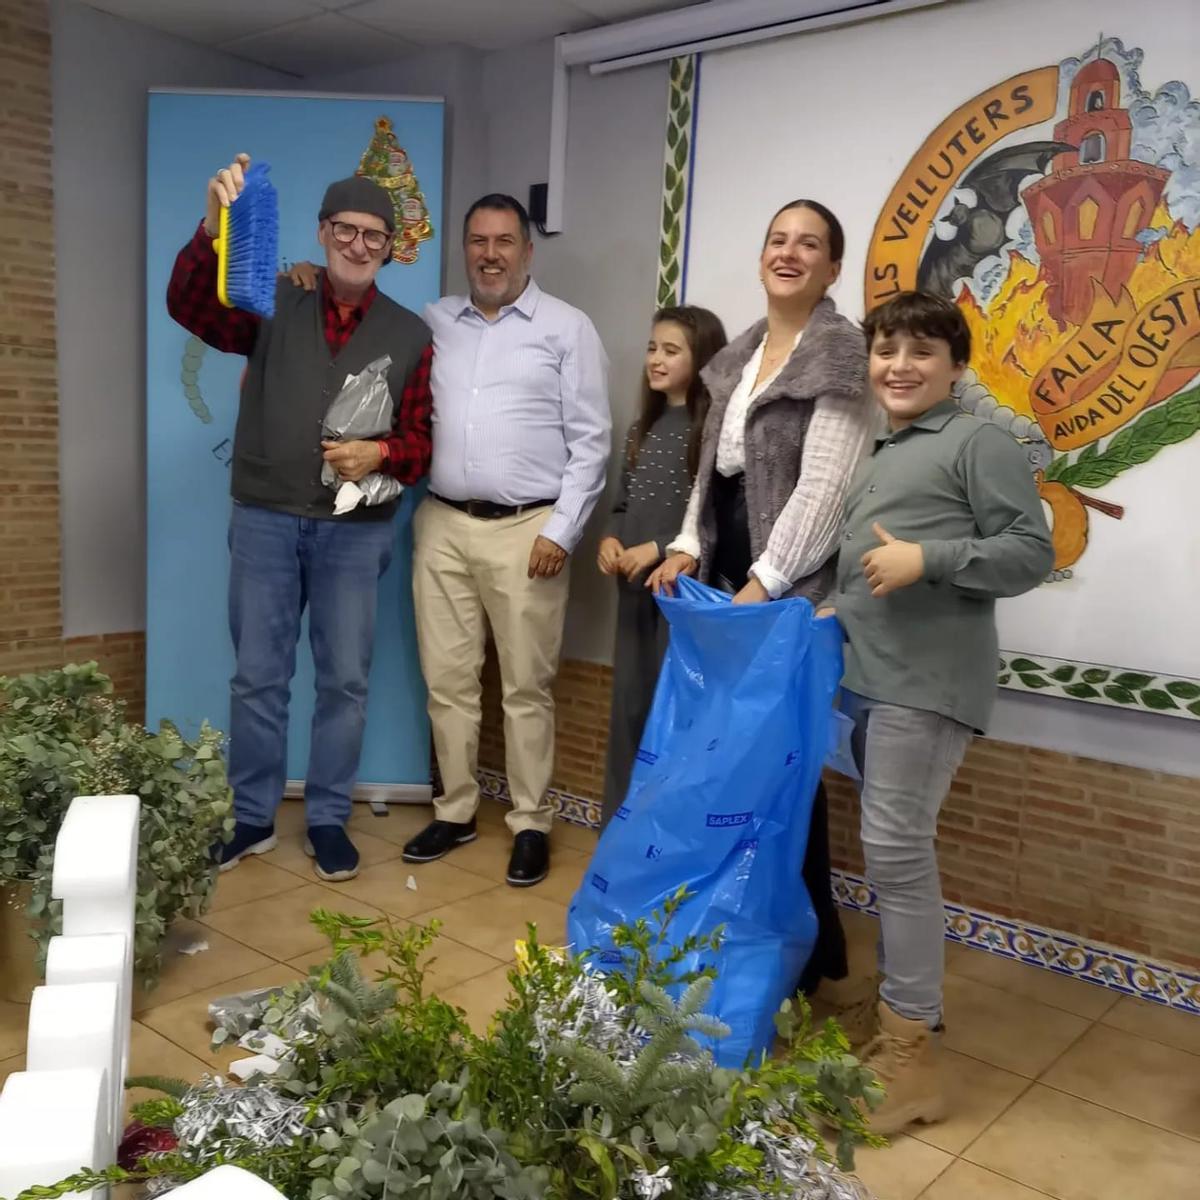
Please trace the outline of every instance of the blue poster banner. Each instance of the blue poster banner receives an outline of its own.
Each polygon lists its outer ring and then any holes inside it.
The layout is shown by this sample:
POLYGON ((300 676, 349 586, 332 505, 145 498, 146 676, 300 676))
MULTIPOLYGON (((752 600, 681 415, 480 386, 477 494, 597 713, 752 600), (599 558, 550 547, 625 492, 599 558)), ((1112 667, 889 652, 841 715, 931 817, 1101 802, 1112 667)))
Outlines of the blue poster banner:
MULTIPOLYGON (((444 105, 440 100, 164 91, 149 95, 147 237, 147 723, 169 718, 190 734, 205 720, 227 730, 233 656, 227 622, 229 483, 232 444, 244 359, 207 348, 168 317, 164 301, 172 263, 202 217, 206 180, 241 151, 268 162, 279 195, 281 268, 303 259, 324 262, 316 236, 319 203, 327 183, 363 169, 394 190, 403 222, 396 260, 380 270, 378 287, 417 313, 440 293, 444 105)), ((406 490, 396 520, 397 550, 381 587, 367 726, 359 782, 385 789, 429 784, 429 734, 413 624, 411 589, 411 517, 418 495, 406 490)), ((288 778, 304 778, 315 691, 305 623, 292 688, 288 778)))

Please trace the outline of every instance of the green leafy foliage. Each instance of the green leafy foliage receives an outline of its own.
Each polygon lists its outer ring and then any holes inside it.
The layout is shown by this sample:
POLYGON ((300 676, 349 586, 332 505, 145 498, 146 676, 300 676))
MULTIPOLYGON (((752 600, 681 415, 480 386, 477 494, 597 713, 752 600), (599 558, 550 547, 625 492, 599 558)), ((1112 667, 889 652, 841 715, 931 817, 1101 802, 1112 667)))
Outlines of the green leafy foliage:
POLYGON ((71 801, 77 795, 137 794, 141 802, 138 886, 135 915, 135 967, 144 982, 153 985, 160 967, 160 946, 170 925, 177 917, 197 917, 207 908, 216 877, 210 847, 233 829, 232 800, 221 751, 221 735, 206 725, 192 742, 166 721, 156 733, 124 719, 124 706, 111 698, 112 684, 93 662, 35 675, 0 677, 0 886, 29 883, 33 892, 27 910, 42 951, 62 924, 59 906, 50 898, 55 837, 71 801))
MULTIPOLYGON (((270 1150, 227 1128, 217 1154, 204 1157, 192 1146, 145 1160, 133 1172, 106 1171, 105 1182, 132 1182, 163 1176, 180 1183, 224 1161, 252 1170, 293 1200, 612 1200, 633 1195, 633 1179, 665 1171, 679 1200, 705 1195, 710 1185, 778 1193, 763 1151, 744 1139, 748 1122, 780 1139, 800 1134, 824 1158, 817 1120, 838 1132, 838 1161, 849 1167, 855 1145, 879 1143, 867 1132, 865 1113, 880 1097, 871 1075, 850 1054, 845 1037, 833 1022, 814 1030, 805 1001, 787 1002, 778 1016, 776 1053, 736 1071, 717 1068, 696 1038, 721 1038, 728 1030, 703 1010, 712 990, 713 971, 683 971, 683 957, 721 944, 719 932, 673 946, 667 932, 687 893, 681 890, 648 920, 620 929, 616 940, 627 952, 627 975, 609 994, 607 1016, 596 1015, 580 997, 596 994, 585 960, 540 946, 532 926, 510 977, 511 996, 481 1035, 472 1031, 462 1012, 426 993, 424 975, 438 931, 317 911, 312 920, 330 939, 332 959, 268 1000, 261 1022, 288 1042, 290 1054, 266 1085, 301 1104, 307 1135, 270 1150), (621 1037, 633 1051, 606 1054, 604 1037, 621 1037), (361 965, 365 955, 385 964, 367 979, 361 965)), ((139 1079, 168 1097, 139 1107, 145 1120, 173 1119, 179 1086, 167 1079, 139 1079)), ((50 1188, 29 1190, 16 1200, 52 1200, 101 1182, 101 1175, 84 1173, 50 1188)))

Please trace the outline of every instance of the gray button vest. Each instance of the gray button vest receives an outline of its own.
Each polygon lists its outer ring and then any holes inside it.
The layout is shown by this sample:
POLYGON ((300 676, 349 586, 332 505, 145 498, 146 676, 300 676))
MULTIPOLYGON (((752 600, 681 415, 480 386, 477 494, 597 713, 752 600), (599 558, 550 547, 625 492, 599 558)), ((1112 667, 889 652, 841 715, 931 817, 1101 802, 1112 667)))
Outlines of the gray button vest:
POLYGON ((342 520, 387 519, 395 512, 395 502, 373 507, 360 506, 344 517, 333 517, 334 491, 321 483, 321 426, 329 404, 349 376, 384 354, 392 356, 389 384, 395 410, 399 408, 404 384, 432 337, 423 320, 382 294, 377 294, 359 327, 335 358, 325 340, 321 291, 308 292, 283 279, 277 289, 275 318, 263 322, 244 378, 234 444, 231 491, 236 501, 301 516, 342 520))

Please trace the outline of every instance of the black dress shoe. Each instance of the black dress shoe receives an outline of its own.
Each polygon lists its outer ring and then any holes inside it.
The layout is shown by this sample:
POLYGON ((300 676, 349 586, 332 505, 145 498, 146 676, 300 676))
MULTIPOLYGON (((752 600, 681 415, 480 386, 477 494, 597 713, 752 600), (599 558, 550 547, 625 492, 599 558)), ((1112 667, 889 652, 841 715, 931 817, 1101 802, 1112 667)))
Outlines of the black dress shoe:
POLYGON ((527 829, 516 835, 505 882, 514 887, 526 887, 535 885, 547 876, 549 868, 549 840, 547 834, 527 829))
POLYGON ((404 861, 415 863, 431 862, 441 858, 456 847, 476 840, 476 822, 473 817, 468 823, 454 823, 435 819, 424 829, 405 844, 402 856, 404 861))

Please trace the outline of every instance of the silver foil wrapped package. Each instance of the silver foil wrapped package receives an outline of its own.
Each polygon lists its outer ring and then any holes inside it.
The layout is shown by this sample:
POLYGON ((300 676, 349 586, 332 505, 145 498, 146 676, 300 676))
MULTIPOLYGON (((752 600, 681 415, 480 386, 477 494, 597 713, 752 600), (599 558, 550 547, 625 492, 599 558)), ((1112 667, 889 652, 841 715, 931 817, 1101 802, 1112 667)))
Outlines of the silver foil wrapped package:
MULTIPOLYGON (((348 376, 340 392, 331 402, 323 422, 322 439, 328 441, 366 440, 386 436, 392 429, 393 404, 386 376, 393 362, 388 354, 370 363, 356 375, 348 376)), ((321 481, 338 492, 334 511, 340 515, 360 504, 377 505, 396 499, 403 487, 398 481, 382 472, 373 472, 353 483, 343 480, 328 462, 322 465, 321 481)))
POLYGON ((284 987, 267 987, 215 999, 208 1004, 208 1016, 214 1027, 224 1029, 235 1040, 260 1027, 264 1016, 272 1000, 283 994, 284 987))

